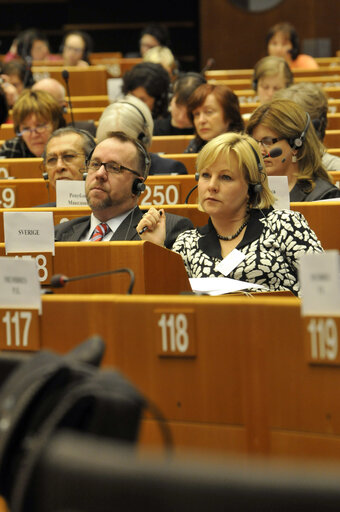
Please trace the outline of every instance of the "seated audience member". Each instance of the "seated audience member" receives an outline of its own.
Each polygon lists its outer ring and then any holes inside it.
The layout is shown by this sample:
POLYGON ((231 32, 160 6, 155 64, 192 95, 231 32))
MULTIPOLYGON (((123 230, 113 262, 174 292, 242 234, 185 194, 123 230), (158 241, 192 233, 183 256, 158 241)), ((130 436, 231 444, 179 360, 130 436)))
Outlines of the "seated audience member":
POLYGON ((288 64, 283 58, 274 56, 268 56, 259 60, 254 67, 253 82, 253 87, 260 103, 264 103, 271 100, 276 92, 282 89, 289 87, 293 82, 293 74, 288 64))
POLYGON ((188 72, 179 76, 174 83, 172 88, 173 92, 169 107, 169 115, 163 119, 155 119, 154 126, 153 135, 190 135, 194 133, 194 128, 192 120, 188 116, 187 106, 190 96, 196 88, 206 82, 205 78, 200 73, 188 72))
POLYGON ((48 38, 42 32, 35 28, 30 28, 19 33, 17 37, 13 41, 11 47, 4 60, 6 62, 15 59, 21 58, 25 60, 28 56, 31 60, 42 61, 50 61, 59 59, 56 55, 51 55, 48 38))
POLYGON ((0 86, 0 125, 7 122, 8 118, 9 112, 8 104, 6 94, 4 90, 3 86, 0 86))
MULTIPOLYGON (((215 267, 236 248, 244 257, 226 277, 266 286, 270 291, 289 290, 298 295, 300 288, 298 278, 299 259, 303 253, 322 252, 322 247, 315 234, 309 227, 303 215, 294 211, 273 209, 274 198, 268 186, 267 175, 262 170, 263 160, 254 140, 246 134, 225 133, 209 141, 197 156, 198 186, 198 200, 200 209, 208 213, 210 218, 206 226, 183 232, 174 243, 172 249, 182 256, 189 277, 225 277, 215 267)), ((142 239, 159 244, 163 244, 166 219, 153 207, 141 220, 136 228, 139 232, 147 225, 147 230, 141 235, 142 239)))
MULTIPOLYGON (((114 102, 105 109, 98 123, 96 138, 99 142, 107 137, 110 132, 115 131, 122 131, 131 137, 139 140, 149 150, 152 141, 153 123, 151 113, 147 105, 133 95, 127 95, 127 96, 114 102)), ((149 175, 160 174, 188 174, 185 166, 180 162, 172 159, 164 158, 155 153, 150 153, 151 167, 150 165, 149 175)))
POLYGON ((247 124, 247 131, 259 144, 263 155, 267 155, 273 148, 281 148, 282 154, 277 157, 269 157, 265 159, 265 165, 268 175, 287 176, 291 201, 310 201, 340 197, 340 190, 333 184, 329 175, 323 166, 322 161, 323 147, 315 132, 310 119, 310 115, 298 104, 288 99, 275 99, 260 106, 254 111, 247 124))
POLYGON ((124 95, 131 94, 137 97, 146 103, 150 110, 154 119, 166 117, 168 109, 170 79, 168 74, 163 67, 159 64, 148 62, 143 62, 136 65, 124 74, 123 79, 122 91, 124 95))
MULTIPOLYGON (((61 108, 62 116, 68 112, 68 102, 66 98, 66 93, 65 88, 60 82, 53 78, 45 78, 38 81, 32 86, 31 90, 38 90, 45 91, 51 94, 58 102, 61 108)), ((96 125, 93 120, 89 119, 90 120, 83 120, 81 121, 77 120, 69 124, 70 126, 74 126, 77 128, 85 130, 91 134, 94 138, 96 135, 96 125)))
POLYGON ((0 150, 0 156, 7 158, 16 158, 41 157, 46 143, 49 137, 54 130, 60 127, 64 126, 65 122, 62 116, 61 109, 57 102, 49 93, 42 91, 38 91, 24 90, 16 102, 13 109, 13 119, 14 129, 17 135, 13 138, 5 141, 0 150))
POLYGON ((90 54, 93 50, 93 46, 92 39, 86 32, 78 31, 71 31, 66 34, 63 39, 61 46, 61 50, 63 62, 64 66, 71 66, 86 67, 90 65, 90 54))
POLYGON ((49 78, 44 78, 35 82, 31 89, 33 91, 43 91, 47 92, 53 96, 58 102, 64 113, 66 112, 68 103, 66 99, 66 94, 65 87, 57 80, 53 78, 47 77, 49 78))
POLYGON ((144 57, 145 53, 150 49, 157 46, 163 46, 168 47, 170 46, 170 42, 168 30, 164 25, 158 24, 150 24, 143 29, 141 33, 140 40, 140 55, 138 56, 144 57))
POLYGON ((285 59, 289 65, 291 69, 316 69, 319 67, 315 59, 311 56, 300 53, 300 47, 299 38, 295 28, 289 23, 279 23, 270 28, 266 36, 266 46, 268 55, 281 57, 285 59))
MULTIPOLYGON (((91 216, 82 217, 58 225, 55 229, 55 241, 92 241, 109 240, 113 241, 126 240, 141 240, 136 228, 143 215, 138 206, 138 199, 148 175, 149 161, 148 155, 141 143, 121 132, 114 132, 97 145, 87 163, 85 188, 87 200, 92 212, 91 216)), ((166 214, 167 222, 167 229, 165 237, 165 246, 170 248, 180 232, 193 227, 191 220, 172 214, 166 214)))
MULTIPOLYGON (((1 77, 3 78, 4 82, 8 82, 16 88, 18 96, 20 95, 25 88, 30 88, 34 84, 34 80, 33 75, 29 66, 22 60, 17 59, 6 63, 5 62, 2 68, 2 73, 1 77)), ((13 107, 14 103, 9 106, 13 107)))
POLYGON ((56 189, 56 180, 83 180, 83 174, 85 171, 86 161, 92 151, 96 145, 95 139, 87 131, 75 128, 71 126, 67 126, 56 130, 52 133, 47 142, 44 151, 42 155, 43 159, 43 165, 45 172, 44 177, 48 179, 51 186, 56 189))
POLYGON ((162 46, 155 46, 146 52, 143 57, 143 62, 151 62, 161 64, 168 73, 171 83, 175 80, 178 75, 178 65, 172 52, 169 48, 162 46))
MULTIPOLYGON (((309 113, 313 125, 317 135, 323 145, 327 125, 328 103, 328 99, 321 86, 311 82, 300 82, 291 86, 276 93, 274 97, 280 99, 287 98, 299 104, 305 111, 309 113)), ((324 151, 322 155, 322 164, 327 171, 340 171, 340 160, 339 156, 331 155, 324 147, 324 151)))
POLYGON ((206 143, 215 137, 223 133, 230 131, 241 132, 244 128, 244 122, 241 116, 238 97, 231 89, 224 85, 215 85, 206 83, 200 86, 194 91, 190 97, 188 104, 189 117, 193 121, 196 136, 189 144, 184 153, 198 153, 206 143))

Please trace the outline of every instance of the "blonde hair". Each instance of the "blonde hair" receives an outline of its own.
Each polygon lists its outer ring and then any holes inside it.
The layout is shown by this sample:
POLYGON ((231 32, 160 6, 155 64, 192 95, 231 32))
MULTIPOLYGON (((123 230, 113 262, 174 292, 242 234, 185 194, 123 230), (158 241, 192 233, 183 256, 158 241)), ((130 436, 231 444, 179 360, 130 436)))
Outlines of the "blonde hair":
POLYGON ((175 58, 172 52, 168 47, 162 46, 156 46, 151 48, 144 53, 143 60, 146 62, 151 62, 155 63, 160 64, 169 72, 173 73, 177 66, 175 58))
POLYGON ((253 88, 257 91, 259 79, 266 77, 280 74, 284 79, 285 83, 285 87, 290 86, 293 82, 293 74, 287 62, 282 57, 272 56, 268 56, 259 60, 256 64, 254 68, 253 81, 253 88))
POLYGON ((107 107, 102 114, 99 120, 96 135, 97 141, 100 142, 108 137, 108 134, 114 131, 120 131, 126 133, 128 136, 136 139, 143 143, 147 148, 151 145, 153 129, 154 124, 150 110, 144 102, 135 96, 129 94, 116 101, 107 107))
MULTIPOLYGON (((252 134, 256 127, 261 124, 276 133, 279 138, 287 140, 291 147, 294 147, 294 139, 299 138, 306 129, 307 123, 307 115, 305 111, 299 104, 288 99, 275 99, 268 103, 260 106, 252 114, 247 124, 247 133, 252 134)), ((319 177, 331 183, 333 182, 322 164, 322 157, 324 150, 323 146, 317 136, 311 122, 305 134, 305 136, 302 146, 296 149, 297 154, 298 168, 297 179, 307 181, 313 190, 316 178, 319 177)))
MULTIPOLYGON (((266 172, 261 169, 265 169, 263 158, 256 143, 253 138, 246 134, 242 133, 228 132, 215 137, 204 146, 198 155, 196 162, 196 168, 199 175, 205 169, 213 164, 221 155, 227 162, 231 151, 235 154, 241 171, 246 181, 250 187, 259 183, 262 185, 261 190, 258 194, 258 200, 255 207, 262 208, 268 208, 274 205, 275 198, 268 186, 268 181, 266 172)), ((250 203, 252 201, 250 196, 250 203)))

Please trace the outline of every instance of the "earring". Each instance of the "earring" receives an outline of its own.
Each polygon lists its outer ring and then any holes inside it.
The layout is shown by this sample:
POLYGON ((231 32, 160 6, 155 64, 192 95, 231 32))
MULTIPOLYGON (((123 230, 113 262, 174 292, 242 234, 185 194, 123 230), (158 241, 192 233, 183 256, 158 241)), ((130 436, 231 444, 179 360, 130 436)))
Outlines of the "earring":
POLYGON ((297 162, 297 158, 296 155, 292 155, 292 163, 296 163, 297 162))

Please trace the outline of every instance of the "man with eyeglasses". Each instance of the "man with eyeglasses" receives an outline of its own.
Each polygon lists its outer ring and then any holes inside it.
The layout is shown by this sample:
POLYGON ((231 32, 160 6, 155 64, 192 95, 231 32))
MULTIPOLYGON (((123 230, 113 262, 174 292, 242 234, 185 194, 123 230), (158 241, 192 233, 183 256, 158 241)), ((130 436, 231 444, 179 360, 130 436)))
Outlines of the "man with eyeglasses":
MULTIPOLYGON (((148 174, 150 163, 149 155, 139 141, 129 137, 124 132, 112 132, 108 137, 98 144, 90 156, 86 166, 87 174, 85 185, 85 189, 87 201, 92 211, 91 216, 78 218, 58 225, 55 229, 55 241, 110 241, 141 240, 136 228, 143 214, 138 205, 138 197, 145 187, 144 183, 148 174)), ((171 214, 167 214, 165 247, 171 248, 175 240, 180 233, 188 229, 193 229, 193 224, 189 219, 171 214)))
POLYGON ((96 143, 94 138, 86 131, 70 126, 54 131, 48 140, 43 153, 44 178, 49 180, 49 184, 56 189, 56 180, 82 180, 85 169, 85 163, 87 158, 95 147, 96 143))

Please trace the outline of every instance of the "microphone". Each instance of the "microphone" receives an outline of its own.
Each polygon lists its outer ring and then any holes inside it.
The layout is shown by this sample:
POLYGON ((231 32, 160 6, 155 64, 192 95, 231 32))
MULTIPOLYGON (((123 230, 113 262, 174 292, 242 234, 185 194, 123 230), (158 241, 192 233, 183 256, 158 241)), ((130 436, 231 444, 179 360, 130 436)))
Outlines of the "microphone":
POLYGON ((281 155, 282 155, 282 149, 279 147, 275 147, 277 148, 274 148, 270 151, 269 151, 267 155, 263 156, 264 159, 269 158, 275 158, 281 155))
POLYGON ((73 127, 75 126, 73 112, 73 107, 72 107, 70 91, 69 86, 69 74, 68 70, 64 69, 62 72, 62 78, 64 79, 66 87, 67 93, 69 100, 69 105, 71 117, 71 123, 73 127))
POLYGON ((204 67, 200 72, 203 76, 206 71, 210 70, 215 63, 215 59, 213 58, 208 58, 208 59, 205 66, 204 67))
POLYGON ((121 268, 119 269, 106 271, 98 273, 84 275, 72 277, 68 277, 62 274, 56 274, 51 277, 50 286, 53 288, 60 288, 64 287, 67 282, 75 281, 90 278, 99 277, 111 274, 122 273, 127 272, 130 276, 130 282, 127 294, 131 294, 133 289, 135 278, 134 273, 131 269, 127 268, 121 268))
POLYGON ((29 80, 31 71, 32 61, 32 57, 28 55, 27 54, 24 58, 25 63, 26 65, 25 69, 25 73, 23 81, 24 87, 25 89, 29 84, 29 80))

